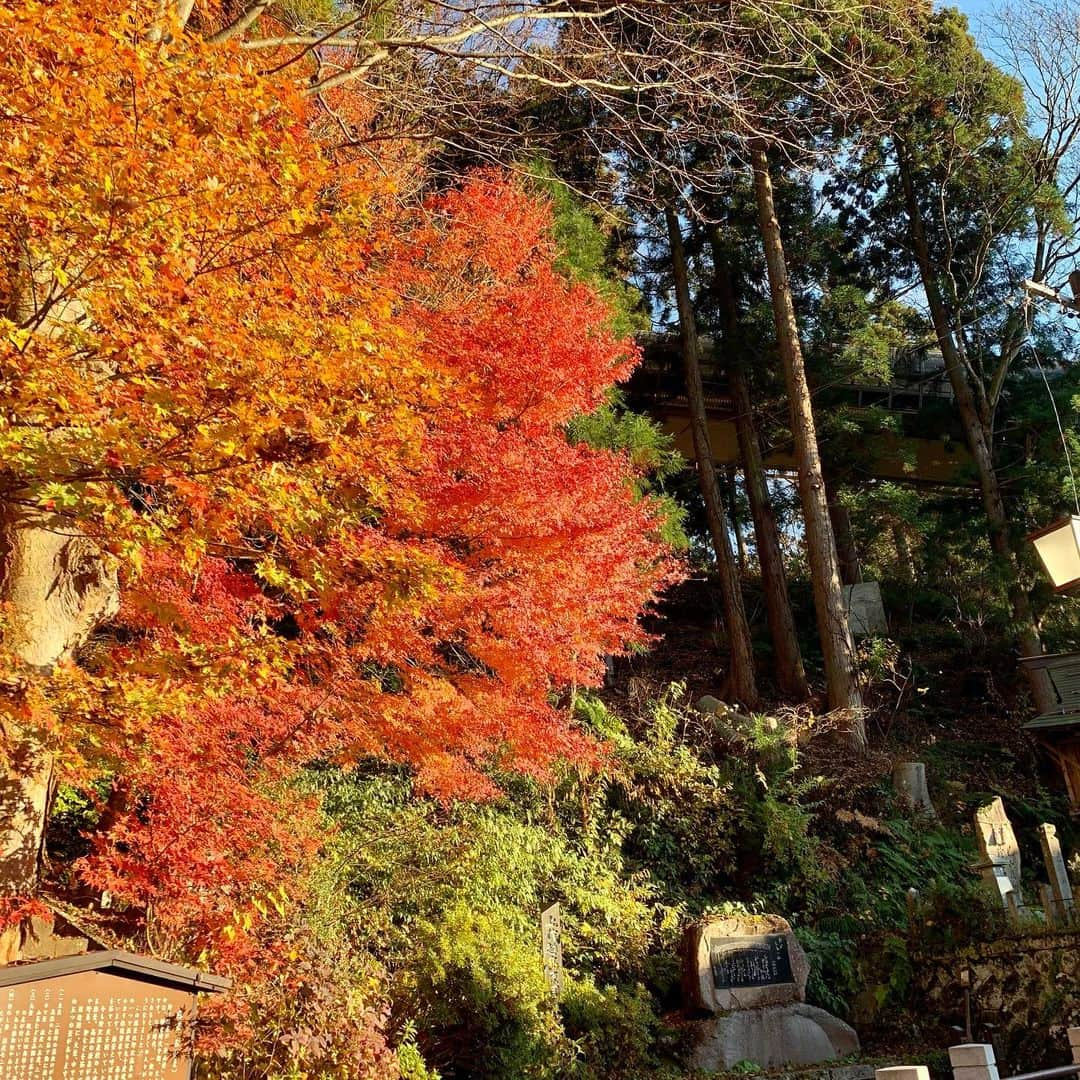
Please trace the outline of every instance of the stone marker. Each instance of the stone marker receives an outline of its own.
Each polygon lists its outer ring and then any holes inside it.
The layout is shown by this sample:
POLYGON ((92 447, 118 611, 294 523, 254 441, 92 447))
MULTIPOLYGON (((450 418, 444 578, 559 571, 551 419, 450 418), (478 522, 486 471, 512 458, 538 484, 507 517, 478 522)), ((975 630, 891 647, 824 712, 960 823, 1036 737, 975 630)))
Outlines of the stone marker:
POLYGON ((6 1080, 176 1080, 190 1076, 191 1062, 184 1037, 186 1024, 194 1017, 198 994, 226 990, 230 981, 194 970, 119 951, 109 950, 0 968, 0 1075, 6 1080))
POLYGON ((989 1044, 963 1044, 949 1048, 949 1056, 953 1074, 953 1080, 999 1080, 999 1076, 993 1047, 989 1044))
POLYGON ((974 815, 975 831, 980 850, 988 866, 984 866, 984 877, 1007 905, 1009 892, 1013 894, 1018 908, 1023 906, 1021 890, 1021 858, 1016 838, 1000 797, 995 797, 990 803, 978 809, 974 815), (998 868, 1003 870, 1011 888, 1003 889, 998 868))
POLYGON ((930 1080, 928 1066, 918 1065, 910 1066, 895 1066, 875 1069, 875 1080, 930 1080))
POLYGON ((717 1012, 804 1001, 810 966, 787 921, 775 915, 742 915, 703 921, 689 927, 684 937, 684 971, 687 1003, 694 1011, 717 1012))
POLYGON ((1015 906, 1015 896, 1012 884, 1004 867, 991 864, 984 864, 983 873, 984 879, 990 886, 999 898, 1005 911, 1010 912, 1015 906))
POLYGON ((1067 1031, 1073 1063, 1080 1064, 1080 1027, 1069 1027, 1067 1031))
POLYGON ((713 1014, 701 1023, 692 1065, 707 1072, 728 1069, 740 1061, 752 1061, 765 1068, 788 1064, 815 1064, 857 1051, 859 1043, 854 1030, 827 1012, 804 1003, 810 964, 786 920, 774 915, 749 915, 705 920, 688 927, 683 940, 683 979, 685 1003, 692 1015, 713 1014))
POLYGON ((1055 826, 1044 822, 1038 828, 1044 861, 1054 904, 1054 924, 1067 925, 1073 917, 1074 902, 1071 884, 1055 826))
POLYGON ((543 967, 551 992, 556 998, 561 997, 564 989, 564 974, 561 938, 561 909, 559 903, 555 903, 541 913, 541 928, 543 967))
POLYGON ((867 581, 843 587, 844 606, 847 613, 850 632, 854 638, 886 633, 888 629, 879 583, 875 581, 867 581))
POLYGON ((925 764, 920 762, 901 762, 894 766, 892 777, 894 788, 900 800, 916 810, 924 811, 932 816, 937 815, 928 790, 925 764))
POLYGON ((1017 898, 1017 894, 1014 890, 1009 892, 1005 896, 1005 900, 1006 908, 1010 921, 1014 923, 1019 923, 1021 916, 1021 910, 1017 898))

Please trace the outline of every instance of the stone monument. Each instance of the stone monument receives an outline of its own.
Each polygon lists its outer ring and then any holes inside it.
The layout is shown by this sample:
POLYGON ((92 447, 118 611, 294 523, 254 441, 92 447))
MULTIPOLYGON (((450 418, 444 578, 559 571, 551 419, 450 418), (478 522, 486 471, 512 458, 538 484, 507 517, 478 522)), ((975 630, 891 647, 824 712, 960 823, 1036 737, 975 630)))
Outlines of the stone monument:
POLYGON ((187 1080, 192 1066, 186 1038, 188 1022, 194 1017, 198 994, 227 990, 230 981, 198 971, 115 950, 0 967, 0 1075, 6 1080, 187 1080))
POLYGON ((764 1068, 793 1064, 815 1064, 858 1051, 858 1037, 852 1028, 822 1009, 805 1004, 805 991, 810 968, 805 954, 786 920, 774 915, 747 915, 705 920, 687 928, 683 942, 683 983, 686 1011, 700 1019, 692 1065, 704 1071, 723 1071, 742 1061, 751 1061, 764 1068))
POLYGON ((1000 797, 995 797, 990 803, 978 809, 974 816, 976 838, 984 861, 982 865, 984 879, 1000 897, 1006 910, 1010 908, 1010 893, 1017 907, 1023 907, 1021 888, 1021 861, 1018 843, 1000 797))
POLYGON ((868 581, 850 585, 843 586, 843 595, 850 631, 853 637, 862 637, 887 633, 888 626, 879 584, 875 581, 868 581))
POLYGON ((915 810, 923 812, 936 817, 936 812, 928 790, 925 764, 921 762, 899 762, 894 767, 892 776, 894 788, 900 800, 915 810))
POLYGON ((1049 883, 1053 910, 1047 912, 1050 922, 1064 926, 1069 924, 1074 918, 1074 901, 1072 888, 1060 843, 1056 833, 1056 826, 1044 822, 1039 827, 1040 842, 1049 883))

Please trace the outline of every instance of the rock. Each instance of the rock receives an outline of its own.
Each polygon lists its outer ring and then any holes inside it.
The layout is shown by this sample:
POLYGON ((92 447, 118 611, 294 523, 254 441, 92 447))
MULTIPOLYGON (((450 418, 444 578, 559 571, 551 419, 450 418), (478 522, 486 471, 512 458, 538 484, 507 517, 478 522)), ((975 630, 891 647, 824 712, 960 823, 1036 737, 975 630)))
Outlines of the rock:
POLYGON ((750 1061, 766 1069, 789 1065, 811 1065, 845 1056, 859 1051, 859 1038, 852 1028, 824 1010, 801 1003, 788 1004, 735 1012, 701 1021, 700 1031, 691 1061, 693 1067, 706 1072, 717 1072, 729 1069, 741 1061, 750 1061))
POLYGON ((846 1065, 827 1070, 827 1080, 874 1080, 875 1072, 874 1065, 846 1065))
POLYGON ((726 711, 726 706, 718 699, 710 695, 704 695, 695 703, 695 709, 699 712, 706 715, 716 715, 722 711, 726 711))
POLYGON ((691 1013, 752 1009, 804 1001, 809 969, 807 958, 785 919, 774 915, 740 915, 702 921, 688 926, 683 939, 683 979, 685 1004, 691 1013))
POLYGON ((892 777, 894 788, 901 801, 917 811, 923 811, 936 817, 935 809, 930 797, 927 784, 925 764, 920 762, 901 762, 894 766, 892 777))

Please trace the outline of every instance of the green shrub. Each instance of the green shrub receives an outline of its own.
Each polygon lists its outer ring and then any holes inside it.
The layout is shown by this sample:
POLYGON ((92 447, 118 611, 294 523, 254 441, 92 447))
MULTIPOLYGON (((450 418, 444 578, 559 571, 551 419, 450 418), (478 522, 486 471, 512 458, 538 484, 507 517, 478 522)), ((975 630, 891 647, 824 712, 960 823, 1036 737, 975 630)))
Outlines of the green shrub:
POLYGON ((568 1035, 574 1040, 579 1055, 574 1080, 638 1080, 646 1076, 658 1080, 679 1075, 674 1064, 658 1055, 658 1047, 669 1052, 677 1043, 677 1035, 665 1026, 655 1012, 655 1004, 644 986, 640 984, 598 987, 587 977, 569 981, 561 1005, 568 1035))

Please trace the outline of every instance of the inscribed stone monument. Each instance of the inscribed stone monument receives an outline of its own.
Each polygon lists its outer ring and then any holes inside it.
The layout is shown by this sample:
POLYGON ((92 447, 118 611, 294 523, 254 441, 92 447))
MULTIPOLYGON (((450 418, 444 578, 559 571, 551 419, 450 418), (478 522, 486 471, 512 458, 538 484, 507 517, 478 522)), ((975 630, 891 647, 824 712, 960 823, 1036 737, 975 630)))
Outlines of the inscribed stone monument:
POLYGON ((885 634, 888 629, 879 583, 874 581, 870 581, 843 586, 843 595, 850 631, 853 637, 864 637, 876 634, 885 634))
POLYGON ((1053 902, 1052 922, 1066 924, 1072 919, 1074 903, 1072 888, 1055 825, 1045 823, 1040 825, 1038 831, 1053 902))
POLYGON ((1007 905, 1008 893, 1012 893, 1018 906, 1023 906, 1021 891, 1021 861, 1018 843, 1000 797, 996 797, 992 802, 978 809, 974 815, 976 837, 984 862, 984 878, 995 890, 1007 905), (1007 881, 1009 888, 1004 887, 1003 876, 1007 881))
POLYGON ((185 1038, 187 1024, 193 1018, 199 993, 226 990, 229 981, 189 969, 114 950, 0 967, 0 1075, 5 1080, 185 1080, 190 1074, 191 1061, 185 1038))
POLYGON ((704 1071, 726 1070, 741 1061, 752 1061, 765 1068, 788 1064, 814 1064, 858 1051, 858 1038, 854 1030, 824 1010, 804 1004, 810 966, 787 921, 774 915, 753 916, 747 915, 701 921, 686 930, 683 945, 684 995, 688 1011, 695 1015, 712 1014, 698 1024, 693 1066, 704 1071))
POLYGON ((684 941, 686 995, 688 1004, 696 1011, 717 1012, 804 1001, 809 968, 805 955, 786 920, 775 915, 738 916, 709 920, 695 924, 688 929, 684 941))

